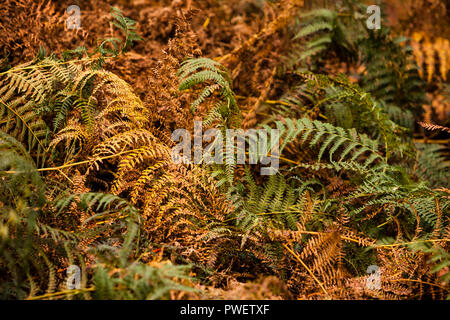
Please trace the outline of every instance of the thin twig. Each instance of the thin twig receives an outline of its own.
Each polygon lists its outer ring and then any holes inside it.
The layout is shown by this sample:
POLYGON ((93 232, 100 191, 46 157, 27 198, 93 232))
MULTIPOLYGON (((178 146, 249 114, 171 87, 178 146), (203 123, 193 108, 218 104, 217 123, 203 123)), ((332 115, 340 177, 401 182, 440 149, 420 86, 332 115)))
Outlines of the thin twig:
POLYGON ((95 287, 89 287, 91 288, 80 289, 68 290, 52 293, 27 298, 26 300, 37 300, 44 299, 57 296, 64 295, 72 295, 84 292, 94 291, 95 289, 95 287))
POLYGON ((313 278, 318 284, 322 290, 327 296, 327 297, 329 296, 328 293, 322 283, 317 278, 310 269, 294 251, 285 244, 283 242, 283 246, 295 257, 297 261, 301 263, 304 268, 308 271, 313 278))

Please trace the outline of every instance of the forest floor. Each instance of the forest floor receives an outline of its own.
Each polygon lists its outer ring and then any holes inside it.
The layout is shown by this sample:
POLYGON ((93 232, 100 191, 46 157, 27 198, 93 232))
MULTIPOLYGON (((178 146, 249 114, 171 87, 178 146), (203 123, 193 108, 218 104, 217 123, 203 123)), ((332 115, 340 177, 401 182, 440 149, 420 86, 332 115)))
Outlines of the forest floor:
POLYGON ((449 153, 450 131, 450 6, 444 1, 385 1, 381 5, 381 28, 369 29, 368 1, 239 0, 113 1, 46 1, 7 0, 0 4, 0 235, 0 296, 8 299, 89 298, 100 299, 393 299, 448 299, 450 275, 450 157, 449 153), (276 175, 260 175, 262 164, 179 164, 170 155, 176 145, 172 135, 176 129, 187 129, 185 139, 195 139, 195 121, 202 121, 203 129, 279 130, 278 151, 265 140, 264 151, 278 163, 276 175), (76 286, 67 288, 71 270, 82 273, 76 286), (65 12, 70 4, 79 6, 79 20, 65 12), (79 24, 69 31, 67 21, 79 24))

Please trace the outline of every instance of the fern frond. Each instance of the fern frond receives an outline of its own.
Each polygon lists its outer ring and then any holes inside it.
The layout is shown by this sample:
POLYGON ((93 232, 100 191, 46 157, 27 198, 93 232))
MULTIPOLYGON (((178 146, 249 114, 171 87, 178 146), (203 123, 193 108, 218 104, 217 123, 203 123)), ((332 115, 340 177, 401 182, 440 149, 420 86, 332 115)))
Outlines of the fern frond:
POLYGON ((444 146, 437 144, 418 144, 417 142, 416 146, 418 150, 417 165, 417 169, 416 174, 425 181, 428 181, 432 187, 441 187, 448 188, 450 179, 449 169, 450 165, 444 154, 442 152, 445 148, 444 146))
POLYGON ((199 84, 208 83, 214 83, 203 89, 200 95, 193 103, 190 108, 194 113, 198 106, 204 102, 206 98, 212 95, 214 91, 219 90, 224 102, 232 112, 236 112, 237 106, 234 93, 231 88, 231 80, 227 72, 220 64, 213 60, 206 58, 197 58, 193 59, 188 59, 182 63, 177 74, 180 80, 179 91, 190 89, 199 84))
MULTIPOLYGON (((294 121, 286 121, 287 125, 287 132, 279 134, 283 142, 280 148, 280 153, 287 144, 300 137, 303 142, 309 140, 309 145, 312 147, 320 145, 318 160, 321 160, 326 150, 328 151, 330 162, 334 163, 333 157, 336 151, 340 148, 344 151, 340 152, 339 161, 343 161, 346 159, 353 161, 357 160, 366 153, 371 155, 365 159, 364 166, 368 167, 377 160, 383 160, 378 150, 379 141, 370 139, 366 134, 359 134, 353 129, 345 129, 340 127, 336 127, 331 124, 305 118, 294 121)), ((276 122, 278 128, 286 128, 282 121, 276 122)))

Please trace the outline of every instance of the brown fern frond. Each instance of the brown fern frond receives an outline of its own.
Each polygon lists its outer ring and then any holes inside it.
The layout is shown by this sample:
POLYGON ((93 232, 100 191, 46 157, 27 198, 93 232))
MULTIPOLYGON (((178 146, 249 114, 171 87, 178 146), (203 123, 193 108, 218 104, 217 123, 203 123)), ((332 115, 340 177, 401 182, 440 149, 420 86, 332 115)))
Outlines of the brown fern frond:
POLYGON ((427 130, 432 131, 442 131, 450 133, 450 128, 443 126, 438 125, 424 122, 418 122, 421 126, 427 130))

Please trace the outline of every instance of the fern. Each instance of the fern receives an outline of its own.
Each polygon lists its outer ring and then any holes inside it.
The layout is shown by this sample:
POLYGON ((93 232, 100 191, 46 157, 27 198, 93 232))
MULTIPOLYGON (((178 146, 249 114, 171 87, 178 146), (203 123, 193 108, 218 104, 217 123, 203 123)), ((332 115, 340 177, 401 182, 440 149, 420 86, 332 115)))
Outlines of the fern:
POLYGON ((0 269, 6 277, 1 279, 1 295, 5 298, 16 298, 23 299, 37 293, 37 287, 43 287, 47 282, 47 293, 54 292, 56 283, 54 259, 50 257, 49 251, 61 249, 61 238, 69 242, 74 241, 74 235, 65 237, 63 232, 51 227, 40 221, 47 201, 45 197, 45 185, 31 160, 29 156, 22 156, 26 152, 19 142, 10 136, 0 133, 0 146, 2 150, 0 154, 0 197, 2 205, 0 209, 0 269))
POLYGON ((419 68, 419 73, 422 78, 427 80, 427 82, 431 82, 435 76, 440 76, 444 82, 447 81, 447 75, 449 70, 448 57, 448 53, 450 46, 449 40, 444 38, 438 37, 433 40, 423 32, 414 32, 412 35, 412 41, 411 45, 413 49, 413 54, 415 61, 419 68), (436 69, 436 65, 439 65, 439 70, 436 69))
POLYGON ((340 127, 336 127, 328 123, 321 122, 316 120, 312 121, 306 117, 295 121, 286 118, 286 124, 280 121, 276 122, 277 127, 280 131, 280 136, 283 141, 280 148, 280 153, 287 144, 300 137, 302 141, 309 141, 309 146, 314 147, 320 145, 318 156, 319 162, 328 149, 329 162, 335 162, 333 157, 339 148, 343 150, 339 156, 339 162, 346 160, 355 161, 360 160, 363 155, 367 155, 364 159, 364 167, 370 166, 377 160, 383 160, 378 151, 379 142, 371 139, 366 135, 357 133, 354 129, 345 129, 340 127))
POLYGON ((431 190, 423 183, 414 183, 405 179, 405 173, 400 168, 391 168, 384 173, 378 172, 367 178, 358 188, 356 192, 352 193, 351 198, 357 199, 360 198, 365 198, 365 204, 352 210, 352 215, 359 215, 366 209, 372 207, 378 207, 382 208, 381 212, 385 212, 388 215, 387 222, 391 222, 395 220, 392 216, 392 212, 397 212, 396 217, 402 217, 404 219, 404 226, 406 230, 414 230, 420 233, 421 229, 416 228, 420 226, 425 228, 429 231, 437 226, 438 214, 436 208, 436 201, 443 201, 445 206, 446 201, 442 194, 431 190))
MULTIPOLYGON (((414 251, 424 252, 429 255, 428 263, 432 266, 431 273, 441 273, 438 280, 448 286, 450 279, 450 274, 448 270, 450 263, 450 255, 447 250, 440 246, 433 246, 425 242, 418 241, 415 243, 409 244, 410 249, 414 251)), ((450 299, 450 295, 447 295, 447 300, 450 299)))
MULTIPOLYGON (((221 113, 222 117, 224 114, 231 115, 239 112, 234 93, 231 88, 231 80, 227 72, 220 64, 213 60, 206 58, 197 58, 195 59, 188 59, 182 63, 177 74, 180 80, 179 90, 185 90, 190 89, 199 84, 207 82, 213 82, 204 88, 196 100, 191 104, 191 111, 194 112, 198 107, 202 103, 217 90, 219 91, 221 96, 224 101, 222 105, 227 111, 223 110, 221 113)), ((216 108, 215 110, 221 110, 216 108)))
POLYGON ((417 149, 418 149, 417 166, 416 174, 424 181, 428 181, 431 187, 443 187, 448 188, 450 179, 449 168, 449 164, 442 152, 445 148, 444 146, 437 144, 416 144, 417 149))
POLYGON ((141 41, 144 39, 136 33, 136 21, 133 20, 127 17, 123 16, 122 11, 117 8, 111 6, 111 16, 115 19, 111 23, 117 27, 124 32, 126 38, 121 52, 125 52, 129 50, 135 41, 141 41))
POLYGON ((301 26, 292 39, 294 41, 301 39, 306 43, 302 44, 293 43, 293 50, 285 58, 284 69, 288 70, 294 67, 305 66, 305 61, 310 60, 330 50, 340 52, 342 57, 351 57, 355 56, 355 50, 351 40, 347 37, 348 31, 344 23, 339 18, 337 12, 332 10, 322 8, 298 15, 301 22, 301 26))
POLYGON ((401 44, 407 39, 402 38, 391 39, 387 28, 384 32, 376 33, 369 33, 369 37, 361 40, 361 45, 363 57, 363 61, 367 67, 367 71, 362 80, 363 88, 370 92, 377 98, 382 99, 387 103, 394 104, 413 111, 416 115, 419 114, 421 105, 426 101, 425 93, 423 89, 424 85, 423 81, 420 79, 417 68, 412 62, 411 52, 410 47, 401 44))
POLYGON ((120 269, 120 273, 115 273, 114 276, 109 276, 106 270, 101 266, 98 267, 94 276, 94 283, 95 287, 94 296, 95 299, 106 300, 116 299, 127 300, 142 300, 165 299, 170 298, 169 293, 173 291, 197 291, 189 287, 180 283, 175 279, 189 279, 185 274, 189 267, 185 266, 174 266, 169 263, 161 264, 158 266, 151 266, 140 263, 130 265, 125 269, 120 269))
MULTIPOLYGON (((125 39, 108 38, 92 49, 81 47, 63 52, 61 60, 41 47, 34 61, 10 68, 7 59, 0 61, 0 268, 0 297, 7 299, 157 299, 250 296, 248 283, 258 273, 280 279, 250 286, 266 299, 264 286, 274 284, 289 296, 304 299, 337 298, 341 299, 442 297, 447 293, 449 220, 448 162, 442 145, 413 145, 414 119, 420 115, 425 83, 418 77, 436 73, 428 61, 420 65, 429 69, 426 74, 412 64, 410 49, 402 38, 394 39, 388 28, 372 32, 365 27, 365 6, 356 0, 305 13, 301 1, 288 1, 285 6, 272 6, 277 18, 230 53, 215 59, 193 57, 199 55, 187 13, 177 16, 175 37, 151 74, 151 96, 132 86, 113 71, 135 71, 128 61, 118 61, 105 70, 105 61, 129 50, 139 38, 136 23, 113 7, 111 24, 125 39), (202 117, 204 126, 222 131, 241 128, 241 108, 245 115, 244 128, 278 130, 260 149, 281 162, 277 173, 263 178, 256 173, 260 167, 235 165, 236 154, 227 150, 224 164, 176 164, 171 157, 170 131, 181 125, 190 129, 189 104, 193 115, 202 117), (378 264, 383 273, 381 290, 367 290, 366 266, 378 264), (71 264, 81 268, 80 289, 67 290, 64 273, 71 264), (276 142, 280 143, 280 154, 274 154, 276 142), (289 61, 272 59, 286 54, 289 61)), ((428 130, 446 131, 444 126, 421 124, 428 130)), ((223 52, 221 43, 213 52, 223 52)), ((444 69, 440 53, 439 66, 444 69)))

